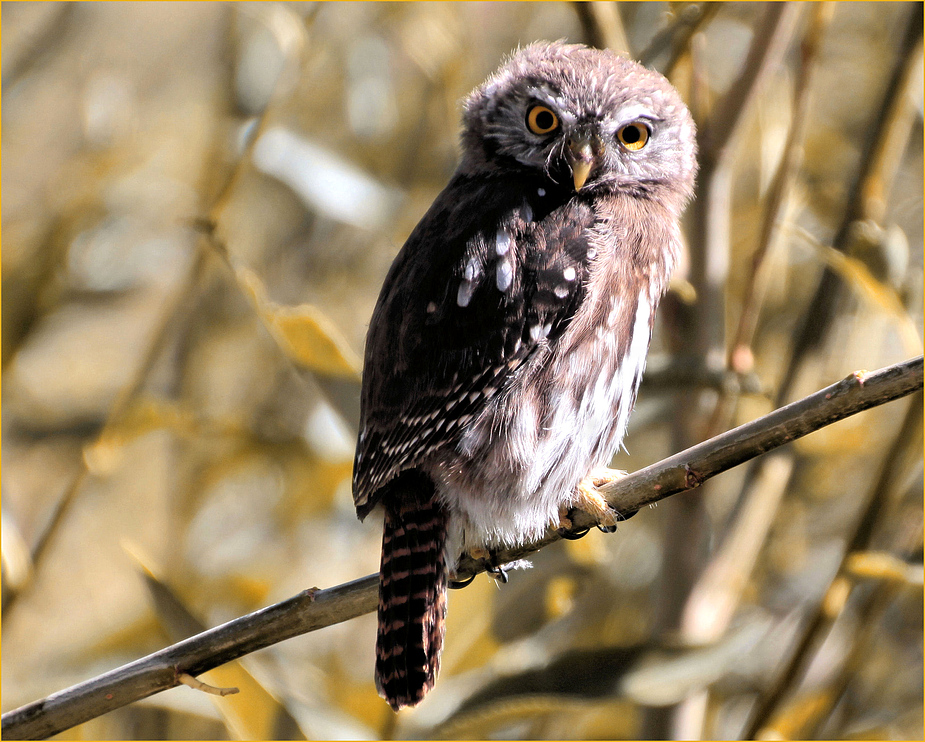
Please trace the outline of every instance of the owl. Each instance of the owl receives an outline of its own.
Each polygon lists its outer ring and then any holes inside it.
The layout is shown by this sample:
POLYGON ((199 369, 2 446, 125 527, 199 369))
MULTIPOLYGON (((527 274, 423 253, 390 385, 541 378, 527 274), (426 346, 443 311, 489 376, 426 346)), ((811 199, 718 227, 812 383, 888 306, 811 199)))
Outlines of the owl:
POLYGON ((573 507, 593 513, 604 527, 614 525, 614 514, 593 488, 613 475, 605 468, 621 444, 643 371, 657 306, 680 252, 679 218, 692 192, 697 165, 694 123, 683 101, 664 77, 612 52, 572 44, 539 42, 518 50, 464 101, 461 164, 410 236, 388 272, 368 330, 353 483, 355 505, 362 520, 378 505, 384 510, 375 676, 379 692, 395 710, 419 703, 435 682, 443 644, 448 580, 461 552, 514 546, 539 537, 573 507))

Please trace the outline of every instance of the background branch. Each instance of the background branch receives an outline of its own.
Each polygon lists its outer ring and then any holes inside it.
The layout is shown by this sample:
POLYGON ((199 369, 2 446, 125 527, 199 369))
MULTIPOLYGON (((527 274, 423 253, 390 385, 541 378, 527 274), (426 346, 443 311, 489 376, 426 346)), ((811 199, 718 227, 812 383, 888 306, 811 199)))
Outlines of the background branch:
MULTIPOLYGON (((377 576, 371 575, 327 590, 309 589, 287 600, 218 626, 139 660, 8 713, 2 716, 2 736, 7 739, 45 738, 114 709, 178 685, 180 672, 195 676, 224 663, 292 637, 353 618, 376 609, 377 576)), ((923 384, 923 358, 919 357, 872 373, 858 372, 810 396, 632 474, 601 490, 614 508, 626 516, 669 496, 701 485, 705 480, 752 458, 851 415, 920 390, 923 384)), ((553 528, 540 541, 495 553, 492 561, 499 564, 519 559, 560 539, 553 528)), ((490 564, 467 556, 461 560, 456 576, 462 579, 485 570, 490 564)), ((584 513, 576 513, 573 521, 576 529, 591 528, 595 522, 584 513)))
MULTIPOLYGON (((789 657, 768 688, 761 695, 753 710, 742 739, 767 738, 768 733, 773 734, 775 730, 766 728, 788 692, 793 690, 802 678, 819 644, 841 614, 841 610, 831 611, 832 600, 827 597, 843 591, 848 572, 847 565, 852 556, 870 547, 876 524, 885 510, 889 494, 895 487, 903 472, 900 459, 910 444, 919 446, 922 426, 921 397, 912 400, 905 414, 903 423, 885 458, 878 479, 867 496, 867 501, 848 540, 841 562, 829 585, 790 651, 789 657)), ((884 580, 866 601, 860 612, 872 614, 886 609, 895 586, 884 580)), ((857 653, 871 637, 863 631, 845 662, 846 667, 857 665, 857 653)), ((826 715, 827 708, 821 707, 813 717, 817 725, 826 715)), ((874 624, 872 615, 868 615, 862 626, 867 630, 874 624)), ((840 692, 832 693, 831 706, 837 701, 840 692)), ((847 683, 847 677, 843 672, 840 682, 847 683)), ((804 737, 803 733, 788 736, 804 737)), ((839 610, 846 601, 840 601, 839 610)))
MULTIPOLYGON (((839 252, 849 252, 853 228, 859 221, 867 219, 882 220, 896 173, 887 166, 896 160, 890 153, 905 149, 911 125, 912 108, 909 99, 909 84, 917 84, 915 72, 922 64, 923 5, 913 3, 909 8, 908 17, 890 78, 879 109, 871 119, 868 136, 853 186, 849 194, 843 218, 831 246, 839 252)), ((831 268, 825 268, 793 343, 791 356, 778 390, 777 403, 782 404, 792 394, 799 371, 813 351, 821 347, 836 314, 835 309, 843 298, 845 285, 831 268)))
MULTIPOLYGON (((163 303, 163 308, 149 334, 145 349, 136 368, 113 402, 95 440, 87 444, 89 449, 98 444, 123 424, 131 406, 149 381, 159 359, 171 342, 175 342, 178 329, 186 324, 193 309, 197 295, 203 288, 208 271, 210 246, 214 243, 209 232, 198 239, 193 258, 186 273, 163 303)), ((54 507, 30 553, 33 569, 37 570, 39 565, 82 490, 93 475, 88 465, 88 456, 80 459, 80 468, 54 507)), ((227 206, 237 184, 250 163, 254 147, 270 113, 272 106, 267 106, 255 121, 240 157, 227 171, 219 184, 217 193, 208 205, 201 221, 214 227, 227 206)), ((21 593, 3 586, 0 610, 5 615, 12 609, 21 593)), ((206 161, 203 165, 204 177, 210 178, 218 163, 206 161)), ((69 13, 61 12, 60 17, 65 20, 69 13)), ((35 589, 35 580, 28 587, 35 589)))
MULTIPOLYGON (((734 162, 755 107, 767 88, 773 72, 780 68, 805 8, 801 4, 763 3, 761 21, 749 44, 747 54, 726 93, 706 113, 704 105, 694 106, 698 122, 698 198, 691 206, 689 216, 691 225, 689 278, 697 300, 679 306, 675 320, 676 353, 696 358, 706 367, 720 367, 725 356, 727 295, 733 251, 732 205, 736 187, 734 162)), ((686 496, 666 514, 663 557, 661 561, 659 598, 654 617, 655 631, 662 637, 684 635, 683 610, 691 589, 703 569, 709 535, 708 498, 686 496)), ((648 738, 699 737, 702 724, 694 720, 705 711, 703 693, 683 703, 691 709, 699 705, 699 712, 682 713, 679 707, 646 709, 642 735, 648 738), (685 729, 675 728, 677 718, 688 719, 685 729)), ((678 450, 707 437, 702 410, 710 396, 700 392, 687 397, 672 420, 672 448, 678 450)))

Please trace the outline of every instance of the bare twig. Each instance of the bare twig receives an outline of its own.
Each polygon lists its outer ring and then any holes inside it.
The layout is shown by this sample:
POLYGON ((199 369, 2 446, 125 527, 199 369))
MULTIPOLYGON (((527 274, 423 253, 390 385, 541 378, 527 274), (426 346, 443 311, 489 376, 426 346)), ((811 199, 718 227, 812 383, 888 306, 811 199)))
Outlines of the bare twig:
POLYGON ((240 693, 239 687, 217 687, 203 682, 186 673, 178 673, 177 678, 179 683, 208 694, 215 695, 222 697, 229 695, 240 693))
POLYGON ((287 600, 216 627, 143 658, 4 715, 2 734, 7 739, 35 739, 50 736, 112 710, 178 685, 180 673, 196 676, 221 664, 287 639, 370 612, 375 609, 377 579, 373 575, 327 590, 307 590, 287 600))
POLYGON ((583 29, 585 41, 588 45, 600 48, 608 48, 620 53, 630 55, 631 51, 617 2, 584 2, 580 1, 572 3, 583 29))
MULTIPOLYGON (((914 70, 921 60, 921 45, 923 29, 923 5, 914 2, 910 7, 906 28, 882 104, 872 117, 868 129, 869 137, 860 161, 860 167, 848 198, 844 218, 832 243, 835 249, 843 252, 848 249, 853 225, 858 220, 882 216, 882 209, 892 187, 893 174, 886 166, 892 161, 888 155, 895 148, 904 148, 909 129, 901 120, 908 109, 906 101, 911 83, 915 80, 914 70)), ((805 315, 802 326, 797 333, 791 356, 779 388, 777 403, 782 404, 789 398, 795 380, 804 358, 821 344, 828 331, 842 293, 843 284, 831 268, 826 268, 805 315)))
POLYGON ((678 63, 688 51, 688 46, 694 34, 704 26, 720 9, 722 2, 706 2, 704 3, 692 3, 681 11, 676 22, 655 36, 650 43, 648 47, 639 54, 640 62, 645 65, 651 65, 657 56, 670 44, 671 48, 671 55, 661 72, 669 78, 678 63))
POLYGON ((795 31, 801 8, 794 4, 770 4, 758 29, 741 72, 727 93, 713 108, 708 122, 701 126, 699 138, 700 184, 698 200, 692 206, 693 228, 690 277, 698 296, 698 315, 684 333, 693 340, 695 354, 703 358, 723 353, 723 338, 719 334, 725 325, 722 297, 728 271, 732 178, 730 161, 747 113, 769 75, 779 65, 795 31))
MULTIPOLYGON (((706 568, 699 576, 684 605, 683 623, 688 641, 714 641, 724 632, 734 612, 774 518, 774 514, 788 483, 793 461, 788 455, 765 458, 760 478, 752 488, 752 496, 740 507, 706 568)), ((766 269, 768 256, 802 156, 803 141, 808 121, 809 92, 819 47, 833 10, 832 4, 820 3, 812 7, 812 16, 801 45, 801 61, 794 89, 795 102, 785 149, 770 186, 758 246, 754 254, 738 329, 726 359, 726 368, 747 372, 751 367, 738 363, 736 359, 745 356, 751 358, 750 345, 767 280, 766 269)), ((723 386, 707 427, 707 435, 714 435, 727 428, 738 397, 738 390, 723 386)))
MULTIPOLYGON (((760 308, 764 297, 767 279, 766 272, 767 260, 785 207, 802 160, 804 140, 809 121, 808 113, 811 87, 822 39, 834 11, 831 3, 820 3, 812 7, 812 17, 801 44, 801 59, 794 88, 794 107, 784 152, 770 185, 757 248, 752 258, 752 269, 748 277, 738 327, 727 357, 727 367, 744 372, 752 369, 737 362, 744 348, 750 350, 760 308)), ((722 410, 722 405, 717 405, 717 411, 722 410)))
MULTIPOLYGON (((11 43, 9 48, 15 49, 15 53, 11 53, 4 59, 2 85, 5 90, 14 89, 15 83, 21 79, 39 63, 52 55, 60 52, 63 40, 73 26, 77 6, 67 3, 56 3, 43 6, 32 6, 32 10, 42 12, 47 16, 38 28, 29 29, 26 40, 17 39, 20 43, 15 46, 11 43)), ((16 24, 10 23, 10 29, 17 28, 16 24)))
MULTIPOLYGON (((6 739, 32 739, 50 736, 107 712, 177 685, 180 673, 196 676, 224 663, 292 637, 344 621, 374 610, 377 602, 377 576, 371 575, 327 590, 308 590, 287 600, 216 627, 153 654, 8 713, 2 716, 2 736, 6 739)), ((644 506, 700 485, 707 479, 738 464, 858 412, 913 393, 923 386, 923 358, 919 357, 872 373, 858 372, 837 383, 788 406, 632 474, 622 480, 601 489, 611 506, 627 517, 644 506)), ((561 538, 552 528, 542 539, 527 545, 495 553, 487 560, 464 556, 457 569, 457 578, 466 579, 491 566, 517 560, 561 538)), ((577 511, 572 519, 577 530, 594 526, 591 516, 577 511)))
MULTIPOLYGON (((733 160, 747 117, 770 75, 780 64, 795 32, 802 8, 799 4, 766 3, 741 70, 726 94, 713 106, 706 122, 700 122, 699 149, 700 170, 698 196, 690 211, 692 229, 689 278, 696 292, 697 302, 678 312, 674 335, 683 345, 683 354, 696 358, 708 367, 720 366, 725 355, 725 289, 729 267, 733 178, 733 160)), ((655 615, 656 633, 673 634, 684 629, 681 624, 684 606, 691 588, 700 572, 707 521, 702 498, 682 497, 667 519, 658 606, 655 615)), ((704 437, 702 416, 695 414, 697 402, 682 406, 673 426, 673 446, 680 448, 704 437)), ((672 708, 647 709, 643 730, 646 737, 665 738, 675 734, 699 736, 701 730, 692 728, 678 732, 669 729, 671 717, 679 718, 672 708)))

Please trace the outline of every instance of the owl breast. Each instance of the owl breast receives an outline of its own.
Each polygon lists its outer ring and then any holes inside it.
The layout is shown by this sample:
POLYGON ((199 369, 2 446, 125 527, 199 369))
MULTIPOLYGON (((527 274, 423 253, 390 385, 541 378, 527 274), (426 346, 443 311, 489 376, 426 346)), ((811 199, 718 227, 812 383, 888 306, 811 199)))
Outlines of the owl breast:
POLYGON ((557 521, 560 507, 573 505, 577 484, 594 469, 607 465, 621 443, 643 371, 662 277, 670 271, 671 249, 647 250, 644 240, 652 235, 629 233, 604 215, 585 231, 580 240, 590 256, 583 265, 584 296, 561 335, 546 337, 462 433, 455 448, 445 451, 432 471, 441 499, 457 517, 457 532, 463 548, 509 546, 541 536, 549 524, 557 521), (651 255, 660 256, 653 266, 651 255))

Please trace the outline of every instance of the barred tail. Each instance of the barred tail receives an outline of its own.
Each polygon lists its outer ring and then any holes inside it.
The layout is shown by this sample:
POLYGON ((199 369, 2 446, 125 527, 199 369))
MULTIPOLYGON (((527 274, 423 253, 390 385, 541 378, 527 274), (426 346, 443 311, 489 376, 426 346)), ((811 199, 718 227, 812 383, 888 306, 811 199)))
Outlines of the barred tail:
POLYGON ((376 683, 380 693, 395 711, 407 706, 416 706, 433 686, 438 672, 445 630, 447 571, 444 553, 447 529, 447 513, 435 499, 435 489, 431 480, 419 472, 411 470, 404 473, 391 483, 390 490, 384 497, 385 517, 381 560, 376 655, 376 683))

